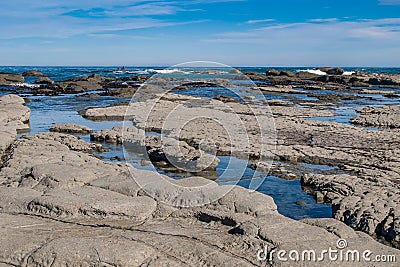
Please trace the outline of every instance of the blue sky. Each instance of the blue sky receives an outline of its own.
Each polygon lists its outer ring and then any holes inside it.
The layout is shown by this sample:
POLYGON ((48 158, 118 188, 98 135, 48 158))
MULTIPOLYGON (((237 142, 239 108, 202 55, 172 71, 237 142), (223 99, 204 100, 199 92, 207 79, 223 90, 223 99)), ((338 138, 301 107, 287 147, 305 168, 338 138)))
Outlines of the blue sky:
POLYGON ((167 66, 194 60, 207 60, 237 66, 400 66, 400 0, 252 0, 197 0, 175 1, 166 0, 154 1, 130 0, 98 1, 66 0, 14 0, 0 2, 0 65, 88 65, 167 66))

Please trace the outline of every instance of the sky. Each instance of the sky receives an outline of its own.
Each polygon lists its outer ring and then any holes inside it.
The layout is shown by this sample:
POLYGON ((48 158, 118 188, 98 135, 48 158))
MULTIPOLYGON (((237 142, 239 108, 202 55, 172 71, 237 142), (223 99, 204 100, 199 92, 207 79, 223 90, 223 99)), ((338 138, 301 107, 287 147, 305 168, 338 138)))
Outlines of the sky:
POLYGON ((182 1, 164 0, 154 1, 132 0, 99 0, 95 1, 71 0, 15 0, 0 2, 0 65, 61 66, 169 66, 195 60, 214 61, 233 66, 375 66, 400 67, 400 0, 190 0, 182 1))

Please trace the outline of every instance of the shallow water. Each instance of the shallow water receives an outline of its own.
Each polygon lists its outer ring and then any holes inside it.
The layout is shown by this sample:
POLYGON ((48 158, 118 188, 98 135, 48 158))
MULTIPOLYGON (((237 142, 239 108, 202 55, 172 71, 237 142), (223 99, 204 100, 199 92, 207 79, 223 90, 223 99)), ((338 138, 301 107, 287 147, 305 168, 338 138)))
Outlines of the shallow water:
MULTIPOLYGON (((73 95, 64 95, 60 96, 27 96, 32 100, 26 104, 31 108, 31 120, 30 118, 31 129, 29 133, 20 134, 19 136, 35 134, 41 132, 48 132, 50 128, 53 124, 66 123, 74 123, 87 126, 96 131, 103 129, 109 129, 124 123, 119 121, 102 121, 98 122, 87 120, 80 116, 78 112, 85 107, 105 106, 126 101, 126 99, 117 99, 110 97, 103 97, 95 99, 73 95)), ((329 205, 321 204, 317 204, 312 197, 302 190, 299 180, 295 181, 289 181, 272 176, 263 175, 267 177, 257 191, 272 196, 277 205, 279 212, 286 216, 296 219, 308 218, 331 217, 332 211, 329 205), (295 201, 303 201, 306 205, 298 205, 295 201)), ((213 178, 220 184, 230 184, 235 183, 239 180, 238 185, 245 187, 249 187, 250 179, 256 172, 248 167, 248 163, 242 160, 230 157, 219 157, 220 161, 216 171, 216 177, 213 178), (238 166, 244 167, 243 174, 238 177, 238 166), (231 169, 227 169, 229 161, 232 161, 231 169)), ((117 161, 125 158, 134 168, 149 170, 155 170, 161 173, 177 179, 181 179, 194 174, 180 173, 171 173, 155 168, 143 155, 125 152, 122 146, 104 143, 100 143, 112 150, 108 152, 94 154, 100 156, 106 161, 117 161)), ((90 135, 81 135, 80 138, 86 141, 90 141, 90 135)), ((147 135, 159 135, 155 133, 147 133, 147 135)))
MULTIPOLYGON (((48 96, 28 96, 27 96, 31 101, 25 104, 31 109, 30 126, 30 130, 29 134, 35 134, 41 132, 48 132, 50 128, 53 124, 66 123, 73 123, 87 126, 96 131, 103 129, 110 129, 115 126, 124 124, 123 122, 111 121, 102 121, 100 122, 88 120, 79 115, 79 111, 89 107, 98 107, 121 103, 130 99, 118 99, 111 97, 103 97, 96 99, 91 99, 87 97, 72 95, 65 95, 48 97, 48 96)), ((88 138, 83 138, 87 141, 88 141, 88 138)))

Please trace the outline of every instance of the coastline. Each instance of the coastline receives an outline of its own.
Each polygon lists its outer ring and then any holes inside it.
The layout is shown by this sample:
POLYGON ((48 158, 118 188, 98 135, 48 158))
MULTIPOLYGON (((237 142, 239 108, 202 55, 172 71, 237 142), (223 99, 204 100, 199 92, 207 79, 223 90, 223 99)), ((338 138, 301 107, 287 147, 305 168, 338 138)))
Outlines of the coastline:
MULTIPOLYGON (((395 105, 385 104, 388 108, 367 110, 346 117, 347 122, 343 124, 337 110, 347 101, 360 103, 353 109, 378 103, 382 98, 390 104, 399 100, 399 83, 397 75, 359 73, 351 75, 318 75, 311 73, 290 74, 290 72, 269 70, 265 73, 247 73, 267 98, 277 132, 277 145, 271 171, 276 176, 301 180, 302 185, 310 187, 310 192, 319 201, 333 204, 334 219, 307 219, 296 221, 280 215, 272 198, 263 194, 236 187, 216 203, 194 208, 175 208, 162 204, 142 190, 131 179, 123 162, 104 162, 90 155, 107 143, 118 143, 111 137, 120 134, 121 129, 109 132, 96 131, 103 139, 100 145, 88 143, 73 136, 57 133, 40 133, 15 140, 17 131, 26 130, 28 112, 22 98, 12 96, 8 101, 2 96, 2 122, 5 130, 1 135, 7 144, 2 145, 2 166, 1 170, 3 203, 1 209, 6 240, 16 248, 20 246, 24 235, 29 235, 29 241, 15 255, 4 246, 4 261, 14 264, 25 262, 30 264, 50 261, 52 252, 56 251, 59 261, 75 263, 67 251, 77 251, 73 244, 85 244, 96 247, 102 257, 107 257, 110 250, 105 247, 108 242, 113 243, 113 261, 143 258, 142 262, 157 264, 164 262, 193 265, 202 262, 218 265, 228 262, 240 262, 244 265, 263 265, 256 257, 257 251, 265 245, 288 250, 295 249, 334 247, 338 238, 345 238, 352 246, 372 249, 382 253, 399 255, 397 250, 378 243, 362 232, 399 249, 398 206, 399 145, 400 135, 398 124, 399 112, 395 105), (324 165, 339 168, 333 173, 321 171, 311 172, 309 168, 297 168, 299 164, 324 165), (31 224, 33 229, 15 232, 15 237, 7 234, 9 227, 30 229, 31 224), (182 241, 192 258, 183 257, 181 245, 182 241), (211 250, 219 256, 209 258, 205 257, 211 250), (53 229, 58 233, 49 241, 53 229), (111 204, 103 199, 102 195, 112 200, 111 204), (121 249, 125 247, 137 247, 137 250, 121 249), (45 231, 45 235, 40 238, 38 233, 45 231), (83 232, 87 232, 85 238, 79 235, 83 232), (59 230, 67 226, 63 234, 59 230)), ((48 80, 37 88, 22 86, 6 86, 7 93, 21 93, 30 97, 40 95, 51 98, 57 95, 71 94, 73 98, 83 95, 85 102, 92 97, 127 98, 147 79, 139 75, 129 80, 93 75, 60 82, 48 80)), ((122 106, 87 108, 81 114, 92 119, 105 119, 104 114, 126 118, 126 108, 122 106)), ((180 88, 181 95, 171 94, 155 112, 157 119, 153 120, 152 131, 159 130, 164 107, 171 108, 182 100, 182 96, 194 88, 180 88)), ((244 105, 228 97, 216 99, 231 107, 235 113, 247 116, 244 105)), ((196 148, 200 131, 187 131, 184 139, 187 144, 196 148)), ((164 177, 174 183, 200 184, 211 181, 198 178, 176 180, 164 177)), ((150 177, 153 173, 133 168, 131 172, 150 177)), ((223 138, 216 150, 225 154, 223 138)), ((82 248, 78 251, 84 256, 93 253, 82 248)), ((262 167, 263 162, 256 159, 253 167, 262 167)), ((264 115, 259 106, 253 105, 253 109, 264 115)), ((13 77, 13 82, 24 81, 19 77, 13 77)), ((159 148, 146 144, 160 154, 159 148)), ((131 111, 135 111, 135 103, 130 103, 131 111)), ((135 126, 144 122, 136 118, 135 126)), ((138 112, 131 114, 134 120, 138 112)))

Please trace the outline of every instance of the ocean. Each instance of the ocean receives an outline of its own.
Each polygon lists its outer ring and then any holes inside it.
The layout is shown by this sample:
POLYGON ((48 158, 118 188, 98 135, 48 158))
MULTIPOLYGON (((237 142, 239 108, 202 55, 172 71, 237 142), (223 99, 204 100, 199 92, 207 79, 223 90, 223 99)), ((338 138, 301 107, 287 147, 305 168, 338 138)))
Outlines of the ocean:
MULTIPOLYGON (((134 66, 130 67, 125 67, 123 71, 117 69, 122 67, 108 66, 29 66, 0 66, 0 72, 21 74, 26 71, 34 69, 46 74, 54 81, 60 81, 82 76, 88 76, 95 73, 105 76, 118 77, 128 77, 134 75, 152 75, 158 73, 162 73, 166 71, 172 72, 174 71, 178 72, 183 70, 178 70, 171 67, 166 67, 144 66, 138 67, 134 66)), ((243 67, 237 66, 232 68, 238 68, 243 72, 265 73, 266 70, 273 68, 279 71, 290 71, 295 73, 301 71, 308 71, 312 72, 317 68, 313 67, 243 67)), ((400 74, 400 68, 365 67, 345 67, 344 69, 347 73, 356 72, 377 73, 396 74, 400 74)), ((26 77, 26 83, 33 83, 36 77, 26 77)))

